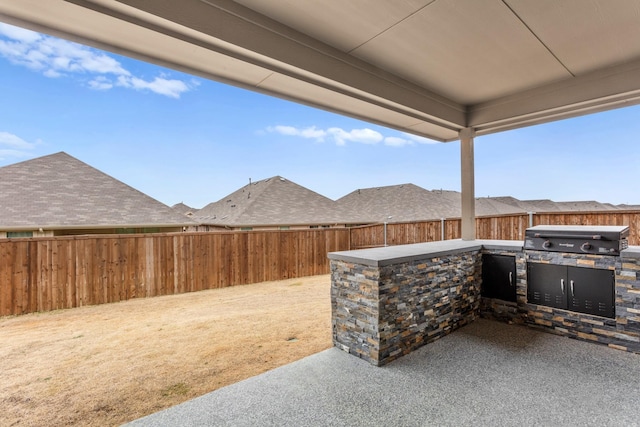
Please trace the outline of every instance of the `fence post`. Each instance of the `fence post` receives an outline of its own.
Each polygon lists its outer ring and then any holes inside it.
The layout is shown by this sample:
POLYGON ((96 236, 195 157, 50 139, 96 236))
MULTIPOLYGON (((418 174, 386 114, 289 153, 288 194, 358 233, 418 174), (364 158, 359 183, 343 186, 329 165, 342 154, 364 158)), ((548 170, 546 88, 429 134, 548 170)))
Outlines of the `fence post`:
POLYGON ((387 243, 387 222, 384 222, 384 245, 385 247, 388 246, 387 243))

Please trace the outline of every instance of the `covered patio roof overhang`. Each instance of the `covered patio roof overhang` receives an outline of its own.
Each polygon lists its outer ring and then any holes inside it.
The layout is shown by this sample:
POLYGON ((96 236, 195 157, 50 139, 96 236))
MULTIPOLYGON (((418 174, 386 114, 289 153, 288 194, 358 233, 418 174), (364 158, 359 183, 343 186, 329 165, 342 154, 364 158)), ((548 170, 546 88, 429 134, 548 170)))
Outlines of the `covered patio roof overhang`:
POLYGON ((129 0, 0 0, 0 21, 35 30, 229 84, 309 105, 443 142, 461 140, 462 210, 462 239, 475 239, 473 138, 478 136, 640 103, 640 3, 636 0, 408 0, 404 1, 338 0, 183 0, 179 1, 129 0))

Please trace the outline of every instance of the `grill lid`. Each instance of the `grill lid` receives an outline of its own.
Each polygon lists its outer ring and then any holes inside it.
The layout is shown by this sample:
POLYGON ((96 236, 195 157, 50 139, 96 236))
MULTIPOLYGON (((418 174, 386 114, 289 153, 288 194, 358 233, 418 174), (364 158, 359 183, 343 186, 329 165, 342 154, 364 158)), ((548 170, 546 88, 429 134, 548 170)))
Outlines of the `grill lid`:
POLYGON ((569 225, 539 225, 526 229, 525 234, 526 237, 557 238, 569 238, 595 240, 605 240, 616 241, 629 237, 629 226, 591 226, 569 225))
POLYGON ((557 225, 540 225, 529 228, 525 231, 525 249, 546 251, 580 253, 608 255, 616 255, 628 247, 627 239, 629 232, 629 226, 579 226, 557 225))

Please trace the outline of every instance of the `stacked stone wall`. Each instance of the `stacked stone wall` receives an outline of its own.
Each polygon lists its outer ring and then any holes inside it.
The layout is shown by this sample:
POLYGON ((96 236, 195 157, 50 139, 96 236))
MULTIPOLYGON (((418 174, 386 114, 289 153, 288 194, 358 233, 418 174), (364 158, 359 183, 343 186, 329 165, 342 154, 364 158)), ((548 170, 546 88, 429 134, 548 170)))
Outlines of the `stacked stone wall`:
POLYGON ((603 255, 583 254, 555 252, 535 251, 525 250, 526 262, 535 262, 560 265, 611 270, 619 270, 620 266, 620 257, 603 255))
POLYGON ((331 259, 332 286, 331 290, 332 304, 333 339, 336 346, 375 365, 383 365, 447 334, 480 316, 505 322, 523 324, 560 335, 605 345, 622 350, 640 352, 640 255, 635 249, 632 256, 612 256, 521 250, 488 250, 483 248, 454 251, 446 255, 425 254, 424 258, 413 256, 410 261, 399 261, 394 264, 373 266, 331 259), (532 262, 612 270, 615 274, 615 302, 616 310, 614 319, 527 303, 527 264, 532 262), (481 297, 482 253, 513 256, 516 264, 516 303, 481 297))
POLYGON ((332 260, 330 264, 331 272, 331 290, 333 341, 335 346, 367 361, 374 364, 378 364, 379 340, 379 271, 377 267, 369 267, 364 265, 332 260))
POLYGON ((445 335, 475 319, 478 314, 480 299, 480 261, 479 250, 449 255, 379 267, 373 267, 336 260, 331 260, 332 288, 332 316, 334 345, 375 365, 383 365, 445 335))
POLYGON ((624 347, 628 350, 640 352, 640 258, 632 258, 622 257, 620 270, 616 272, 616 290, 615 294, 616 302, 616 325, 618 333, 623 334, 626 340, 632 342, 624 347))
POLYGON ((380 301, 380 364, 387 363, 445 335, 474 320, 478 314, 480 295, 479 281, 480 263, 479 251, 438 257, 430 259, 410 262, 381 268, 379 293, 380 301))

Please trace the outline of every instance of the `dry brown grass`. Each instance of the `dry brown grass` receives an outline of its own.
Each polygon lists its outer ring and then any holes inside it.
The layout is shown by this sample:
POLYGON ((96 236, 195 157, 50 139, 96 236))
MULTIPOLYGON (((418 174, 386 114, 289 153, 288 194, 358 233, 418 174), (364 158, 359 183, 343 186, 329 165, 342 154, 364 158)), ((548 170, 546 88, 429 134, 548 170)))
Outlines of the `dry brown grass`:
POLYGON ((72 425, 100 426, 121 424, 326 349, 331 345, 330 318, 330 278, 325 275, 313 277, 233 287, 187 294, 146 299, 46 313, 0 318, 0 424, 9 426, 72 425))

